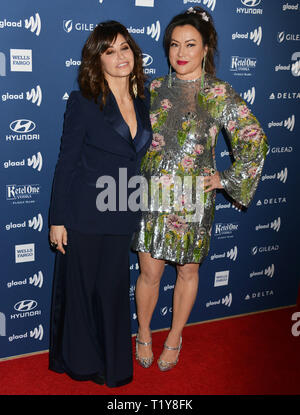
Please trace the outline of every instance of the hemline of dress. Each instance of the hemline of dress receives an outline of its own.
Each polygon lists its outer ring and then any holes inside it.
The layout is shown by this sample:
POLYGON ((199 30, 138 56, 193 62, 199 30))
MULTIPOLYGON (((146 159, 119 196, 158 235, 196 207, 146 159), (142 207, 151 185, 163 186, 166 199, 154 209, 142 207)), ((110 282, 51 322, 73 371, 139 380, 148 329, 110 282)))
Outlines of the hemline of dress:
POLYGON ((107 382, 104 375, 99 375, 99 373, 97 372, 92 374, 86 375, 79 375, 74 373, 68 369, 64 367, 63 369, 60 364, 56 365, 55 362, 51 362, 53 363, 50 363, 48 369, 54 372, 61 374, 66 374, 72 379, 78 381, 93 381, 94 378, 97 377, 103 378, 104 384, 103 382, 103 386, 106 386, 110 388, 119 387, 125 385, 129 383, 133 380, 133 375, 125 379, 119 381, 113 382, 107 382))
POLYGON ((172 262, 174 264, 179 265, 192 264, 190 263, 196 264, 200 264, 202 263, 204 258, 202 258, 202 260, 198 262, 199 261, 174 261, 174 259, 167 258, 166 256, 158 255, 153 253, 149 250, 138 248, 132 248, 133 251, 137 252, 150 253, 151 257, 155 259, 164 260, 168 262, 172 262))

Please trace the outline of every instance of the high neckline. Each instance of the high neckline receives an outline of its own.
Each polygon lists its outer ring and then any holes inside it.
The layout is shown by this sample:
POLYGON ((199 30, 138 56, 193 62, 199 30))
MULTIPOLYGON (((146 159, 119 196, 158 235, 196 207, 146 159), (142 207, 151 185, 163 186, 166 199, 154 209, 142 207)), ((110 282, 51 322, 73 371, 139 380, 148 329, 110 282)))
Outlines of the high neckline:
POLYGON ((200 81, 201 81, 201 76, 195 79, 191 80, 187 80, 181 79, 176 76, 176 73, 173 73, 172 76, 173 81, 181 83, 196 83, 200 81))

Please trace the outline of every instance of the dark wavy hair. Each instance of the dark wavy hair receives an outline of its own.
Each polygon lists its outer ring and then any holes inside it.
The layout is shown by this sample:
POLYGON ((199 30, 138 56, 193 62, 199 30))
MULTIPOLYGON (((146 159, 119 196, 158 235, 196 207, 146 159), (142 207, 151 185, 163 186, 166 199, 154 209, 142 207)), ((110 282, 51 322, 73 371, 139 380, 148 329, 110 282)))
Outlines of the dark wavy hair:
POLYGON ((214 58, 217 53, 217 33, 215 29, 213 20, 211 16, 207 11, 202 8, 197 6, 190 9, 180 14, 175 16, 168 25, 165 31, 163 44, 167 57, 169 56, 169 50, 171 42, 173 30, 178 26, 190 25, 197 29, 201 35, 203 40, 203 45, 208 47, 205 64, 205 72, 215 75, 216 70, 214 58), (205 13, 204 19, 202 13, 205 13))
POLYGON ((144 83, 146 79, 143 69, 142 53, 139 47, 128 32, 125 26, 116 21, 106 21, 98 24, 88 38, 82 50, 82 58, 78 76, 78 83, 81 91, 84 96, 89 99, 93 99, 97 102, 99 94, 102 93, 100 108, 102 110, 106 102, 107 96, 110 90, 103 71, 100 58, 103 53, 110 47, 115 40, 118 34, 122 35, 125 39, 132 51, 134 56, 134 67, 131 75, 129 79, 129 93, 134 98, 133 85, 136 82, 137 90, 137 95, 141 98, 145 98, 144 93, 144 83))

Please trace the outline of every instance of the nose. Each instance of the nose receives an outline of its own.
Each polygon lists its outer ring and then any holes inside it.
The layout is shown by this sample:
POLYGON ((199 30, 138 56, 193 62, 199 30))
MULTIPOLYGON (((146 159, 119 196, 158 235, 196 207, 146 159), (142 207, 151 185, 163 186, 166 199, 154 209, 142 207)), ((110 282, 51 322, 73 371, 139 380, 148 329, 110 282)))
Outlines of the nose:
POLYGON ((178 47, 178 57, 180 57, 184 56, 184 49, 182 45, 178 47))

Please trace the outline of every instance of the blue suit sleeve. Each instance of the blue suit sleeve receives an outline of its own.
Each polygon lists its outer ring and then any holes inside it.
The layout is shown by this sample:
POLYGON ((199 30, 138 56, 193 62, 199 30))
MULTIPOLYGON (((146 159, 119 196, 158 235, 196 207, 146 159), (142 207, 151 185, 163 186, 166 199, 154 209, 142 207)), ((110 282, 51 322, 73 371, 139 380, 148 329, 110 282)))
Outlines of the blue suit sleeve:
POLYGON ((73 91, 68 100, 65 115, 60 151, 55 170, 53 184, 49 219, 50 225, 64 225, 66 216, 68 215, 67 208, 68 195, 73 176, 79 161, 84 140, 85 134, 85 129, 83 119, 83 115, 79 99, 79 92, 73 91))

